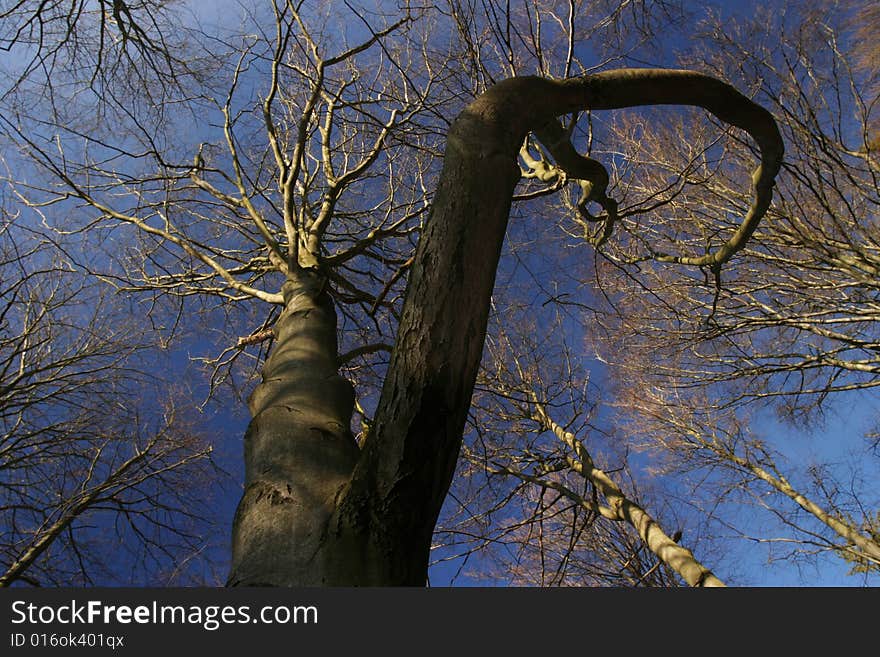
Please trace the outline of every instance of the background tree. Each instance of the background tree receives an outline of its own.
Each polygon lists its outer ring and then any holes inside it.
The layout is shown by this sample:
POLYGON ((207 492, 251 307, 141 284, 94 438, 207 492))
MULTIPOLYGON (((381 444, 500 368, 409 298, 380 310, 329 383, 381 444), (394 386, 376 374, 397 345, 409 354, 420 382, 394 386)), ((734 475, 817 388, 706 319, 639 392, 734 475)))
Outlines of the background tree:
POLYGON ((39 586, 107 583, 124 579, 135 582, 188 582, 187 559, 206 549, 200 537, 210 516, 206 490, 195 482, 209 483, 209 449, 174 406, 182 402, 160 388, 169 385, 142 360, 146 347, 145 332, 129 322, 99 288, 53 253, 54 249, 32 232, 5 221, 0 240, 0 489, 0 506, 4 519, 0 535, 0 586, 22 583, 39 586), (165 403, 163 415, 153 420, 150 405, 165 403))
POLYGON ((175 34, 181 26, 173 9, 177 3, 154 0, 5 0, 0 6, 0 49, 16 59, 16 65, 5 72, 10 75, 2 95, 4 99, 32 81, 43 90, 43 102, 52 104, 55 87, 65 87, 73 83, 105 93, 121 84, 158 99, 164 85, 173 84, 189 74, 192 58, 175 34))
MULTIPOLYGON (((877 384, 876 284, 877 162, 870 140, 877 72, 855 66, 858 34, 847 29, 847 13, 820 6, 780 15, 763 14, 736 22, 709 17, 703 25, 706 41, 687 55, 733 81, 753 80, 751 94, 775 113, 789 148, 779 184, 780 199, 737 262, 717 277, 710 270, 689 280, 665 270, 643 266, 645 250, 656 249, 674 226, 677 244, 690 242, 696 254, 716 231, 715 216, 735 216, 750 200, 736 190, 743 180, 728 164, 750 156, 737 136, 701 129, 685 117, 648 130, 640 117, 625 117, 614 126, 614 148, 630 161, 647 163, 627 182, 628 206, 623 227, 634 239, 608 242, 597 274, 605 296, 590 345, 614 367, 616 399, 625 433, 673 473, 689 472, 698 481, 718 477, 733 499, 765 509, 785 527, 785 539, 774 541, 773 558, 811 559, 819 552, 834 551, 865 566, 877 563, 875 463, 858 435, 836 437, 842 446, 832 458, 820 453, 800 462, 791 454, 804 447, 784 442, 787 426, 775 424, 770 409, 802 435, 840 422, 838 413, 869 416, 876 403, 868 391, 877 384), (853 450, 842 462, 842 449, 853 450)), ((698 495, 704 505, 718 508, 714 495, 698 495)), ((756 541, 766 540, 749 529, 734 529, 756 541)))

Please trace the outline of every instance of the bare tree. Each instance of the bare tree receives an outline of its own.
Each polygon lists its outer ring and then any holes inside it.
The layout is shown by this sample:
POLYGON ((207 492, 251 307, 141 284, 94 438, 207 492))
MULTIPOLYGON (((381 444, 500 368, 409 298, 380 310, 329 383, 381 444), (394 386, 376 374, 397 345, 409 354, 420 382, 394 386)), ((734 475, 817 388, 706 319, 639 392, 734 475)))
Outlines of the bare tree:
POLYGON ((0 475, 0 507, 3 517, 0 532, 0 586, 21 582, 36 585, 92 584, 110 581, 151 581, 161 567, 171 573, 176 561, 204 548, 200 538, 208 507, 190 499, 208 472, 210 450, 169 402, 159 420, 144 419, 145 403, 164 382, 137 362, 145 347, 141 329, 129 325, 124 314, 115 311, 110 300, 95 294, 88 278, 64 263, 43 240, 5 218, 0 239, 0 475))
MULTIPOLYGON (((603 240, 595 281, 603 296, 593 304, 590 347, 613 368, 615 404, 634 444, 652 450, 653 458, 669 472, 693 474, 695 482, 724 473, 717 490, 738 490, 738 500, 756 504, 779 522, 787 537, 775 541, 774 555, 798 557, 833 552, 867 568, 876 567, 876 496, 869 482, 859 483, 858 469, 869 462, 868 445, 862 444, 853 469, 832 465, 841 452, 810 465, 787 459, 776 429, 763 429, 769 407, 805 435, 839 409, 873 405, 872 389, 877 385, 876 258, 877 253, 878 161, 872 143, 872 118, 876 112, 876 71, 857 66, 859 54, 844 47, 854 37, 845 15, 819 5, 793 9, 784 19, 766 12, 740 24, 710 16, 702 26, 703 43, 688 60, 750 89, 753 98, 773 110, 787 144, 787 159, 777 184, 778 199, 744 251, 723 272, 706 267, 690 276, 653 264, 656 252, 673 246, 700 253, 716 238, 718 217, 736 217, 751 201, 741 190, 742 176, 730 165, 750 160, 753 150, 736 135, 680 115, 648 129, 643 115, 623 116, 613 124, 610 144, 630 163, 641 162, 638 172, 621 164, 615 185, 623 196, 615 240, 603 240)), ((569 231, 596 242, 596 229, 573 212, 569 231)), ((747 530, 737 530, 753 541, 770 541, 747 530)), ((704 504, 715 507, 719 500, 705 491, 704 504)))
MULTIPOLYGON (((667 533, 647 508, 625 451, 605 449, 613 440, 597 421, 602 394, 601 387, 590 382, 589 371, 579 365, 577 350, 564 345, 558 353, 545 340, 538 344, 534 325, 521 326, 515 342, 504 329, 493 331, 488 345, 489 358, 479 379, 472 409, 473 430, 464 447, 466 462, 453 489, 461 511, 438 528, 439 554, 460 558, 488 559, 502 568, 502 576, 543 585, 582 584, 598 585, 667 586, 680 580, 692 585, 722 585, 681 543, 681 526, 667 533), (563 427, 551 417, 563 409, 572 416, 563 427), (596 465, 598 460, 620 464, 606 471, 596 465)), ((551 325, 550 333, 565 332, 561 325, 551 325)))
MULTIPOLYGON (((161 118, 120 111, 112 129, 93 130, 26 113, 7 119, 8 130, 47 177, 11 181, 28 213, 60 231, 115 236, 125 227, 136 229, 138 245, 87 267, 121 287, 186 300, 196 294, 233 308, 254 300, 269 304, 259 320, 217 360, 218 375, 271 332, 273 343, 249 403, 252 419, 245 438, 246 481, 234 526, 231 585, 424 584, 432 533, 454 472, 483 347, 497 265, 514 194, 523 174, 553 191, 567 180, 578 190, 577 208, 586 222, 601 226, 601 246, 622 219, 606 166, 578 151, 572 139, 580 113, 656 104, 697 106, 754 138, 760 164, 753 176, 752 197, 738 221, 723 227, 708 253, 653 252, 653 259, 717 271, 745 248, 768 206, 783 151, 776 124, 768 113, 721 80, 687 70, 623 69, 563 79, 517 77, 497 82, 462 109, 473 93, 456 73, 456 55, 440 52, 430 30, 439 13, 406 11, 394 16, 346 6, 347 26, 335 39, 324 32, 333 9, 274 2, 269 22, 261 13, 248 17, 252 34, 237 41, 225 92, 208 87, 179 114, 165 106, 161 118), (198 121, 199 134, 172 140, 168 122, 202 116, 216 116, 215 128, 198 121), (364 424, 356 442, 351 427, 355 407, 364 424), (361 388, 357 393, 339 371, 340 363, 361 388), (442 173, 435 157, 446 135, 442 173)), ((606 501, 598 506, 582 497, 571 502, 630 521, 664 563, 691 556, 668 536, 657 534, 641 506, 596 468, 578 441, 562 430, 560 436, 606 501)), ((557 429, 539 402, 531 411, 544 431, 557 429)), ((704 584, 715 580, 697 563, 698 575, 687 580, 704 584)), ((537 57, 542 42, 536 37, 525 44, 537 57)), ((574 44, 575 32, 563 30, 562 44, 574 44)), ((235 315, 236 327, 254 314, 235 315)), ((573 55, 562 68, 572 74, 573 55)), ((515 43, 505 32, 500 44, 515 43)))
POLYGON ((812 550, 838 553, 850 561, 875 569, 880 565, 880 545, 877 541, 869 510, 858 507, 858 497, 847 500, 844 491, 831 492, 836 486, 831 476, 815 463, 810 467, 815 493, 792 484, 784 472, 785 468, 795 469, 784 462, 781 455, 774 455, 772 447, 758 435, 759 431, 729 412, 716 412, 711 403, 687 400, 696 407, 687 408, 687 402, 679 398, 671 401, 654 390, 643 390, 637 399, 626 398, 626 406, 639 409, 640 435, 650 435, 668 451, 669 466, 681 471, 709 467, 730 472, 732 480, 743 489, 751 492, 756 503, 778 517, 792 529, 793 543, 799 536, 801 542, 812 550), (787 509, 794 505, 802 511, 803 519, 787 509))

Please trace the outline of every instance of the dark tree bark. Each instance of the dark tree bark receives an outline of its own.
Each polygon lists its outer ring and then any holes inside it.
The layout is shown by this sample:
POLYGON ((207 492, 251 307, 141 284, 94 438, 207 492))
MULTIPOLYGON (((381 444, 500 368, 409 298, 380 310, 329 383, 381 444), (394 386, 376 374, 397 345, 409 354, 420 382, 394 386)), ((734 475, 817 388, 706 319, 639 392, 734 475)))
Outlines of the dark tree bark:
POLYGON ((662 256, 681 263, 720 266, 745 244, 770 202, 773 182, 782 160, 782 143, 771 115, 721 81, 694 72, 627 69, 562 81, 518 77, 497 84, 466 107, 449 131, 442 174, 430 217, 423 230, 410 274, 396 342, 374 423, 360 452, 349 431, 353 396, 350 385, 336 373, 335 313, 318 272, 299 270, 284 287, 285 309, 276 327, 277 341, 250 404, 253 418, 246 437, 246 489, 236 516, 231 585, 423 585, 426 580, 431 535, 452 478, 484 342, 490 301, 514 189, 521 175, 516 158, 525 136, 534 130, 565 172, 592 183, 594 199, 603 204, 608 174, 595 162, 577 154, 553 127, 557 116, 586 109, 607 109, 654 104, 697 105, 753 135, 763 158, 753 177, 756 198, 740 229, 703 262, 662 256))

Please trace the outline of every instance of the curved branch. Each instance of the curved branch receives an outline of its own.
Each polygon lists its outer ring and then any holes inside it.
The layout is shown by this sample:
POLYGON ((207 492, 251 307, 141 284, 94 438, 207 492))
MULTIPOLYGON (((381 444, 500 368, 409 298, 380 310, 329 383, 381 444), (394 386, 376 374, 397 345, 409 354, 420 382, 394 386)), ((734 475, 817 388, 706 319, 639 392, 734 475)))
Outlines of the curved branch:
MULTIPOLYGON (((714 252, 699 257, 679 256, 657 253, 653 255, 657 261, 718 268, 744 247, 769 207, 775 178, 780 169, 784 151, 782 139, 775 121, 769 112, 744 96, 730 85, 710 76, 692 71, 652 69, 622 69, 557 83, 565 96, 583 100, 585 105, 573 108, 597 110, 652 105, 684 105, 701 107, 726 123, 744 130, 755 140, 761 152, 761 162, 752 174, 754 198, 749 211, 734 234, 714 252)), ((599 242, 605 242, 616 219, 616 203, 605 195, 610 177, 601 162, 579 154, 554 116, 532 130, 568 177, 589 182, 578 205, 582 212, 589 201, 597 201, 608 214, 605 228, 599 242)))
MULTIPOLYGON (((383 573, 383 582, 423 585, 432 532, 453 475, 484 343, 490 301, 513 194, 521 172, 516 158, 528 133, 546 126, 554 117, 586 109, 611 109, 652 104, 678 104, 702 106, 722 120, 747 131, 757 142, 763 158, 753 177, 757 199, 738 232, 703 264, 718 265, 744 246, 770 202, 773 183, 781 162, 783 146, 773 116, 725 83, 695 72, 626 69, 557 82, 534 77, 513 78, 495 85, 467 106, 450 128, 441 176, 430 216, 423 228, 409 277, 398 333, 376 414, 348 488, 340 496, 332 527, 341 534, 368 532, 367 549, 376 553, 392 572, 383 573)), ((703 260, 668 257, 674 261, 698 265, 703 260)))

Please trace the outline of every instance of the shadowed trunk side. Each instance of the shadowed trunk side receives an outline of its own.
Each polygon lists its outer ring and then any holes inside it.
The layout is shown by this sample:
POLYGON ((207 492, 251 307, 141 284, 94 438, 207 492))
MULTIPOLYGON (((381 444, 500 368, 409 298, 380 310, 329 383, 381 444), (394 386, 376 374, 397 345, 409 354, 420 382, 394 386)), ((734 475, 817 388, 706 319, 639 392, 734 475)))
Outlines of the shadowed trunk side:
POLYGON ((336 504, 336 496, 348 480, 360 452, 350 431, 354 394, 351 384, 337 372, 336 314, 322 277, 308 270, 299 270, 283 287, 285 307, 275 326, 276 341, 263 368, 263 379, 249 400, 252 419, 245 435, 245 491, 236 513, 233 529, 233 562, 228 586, 278 586, 326 585, 335 583, 329 576, 344 571, 347 558, 336 551, 324 549, 327 524, 336 504))

